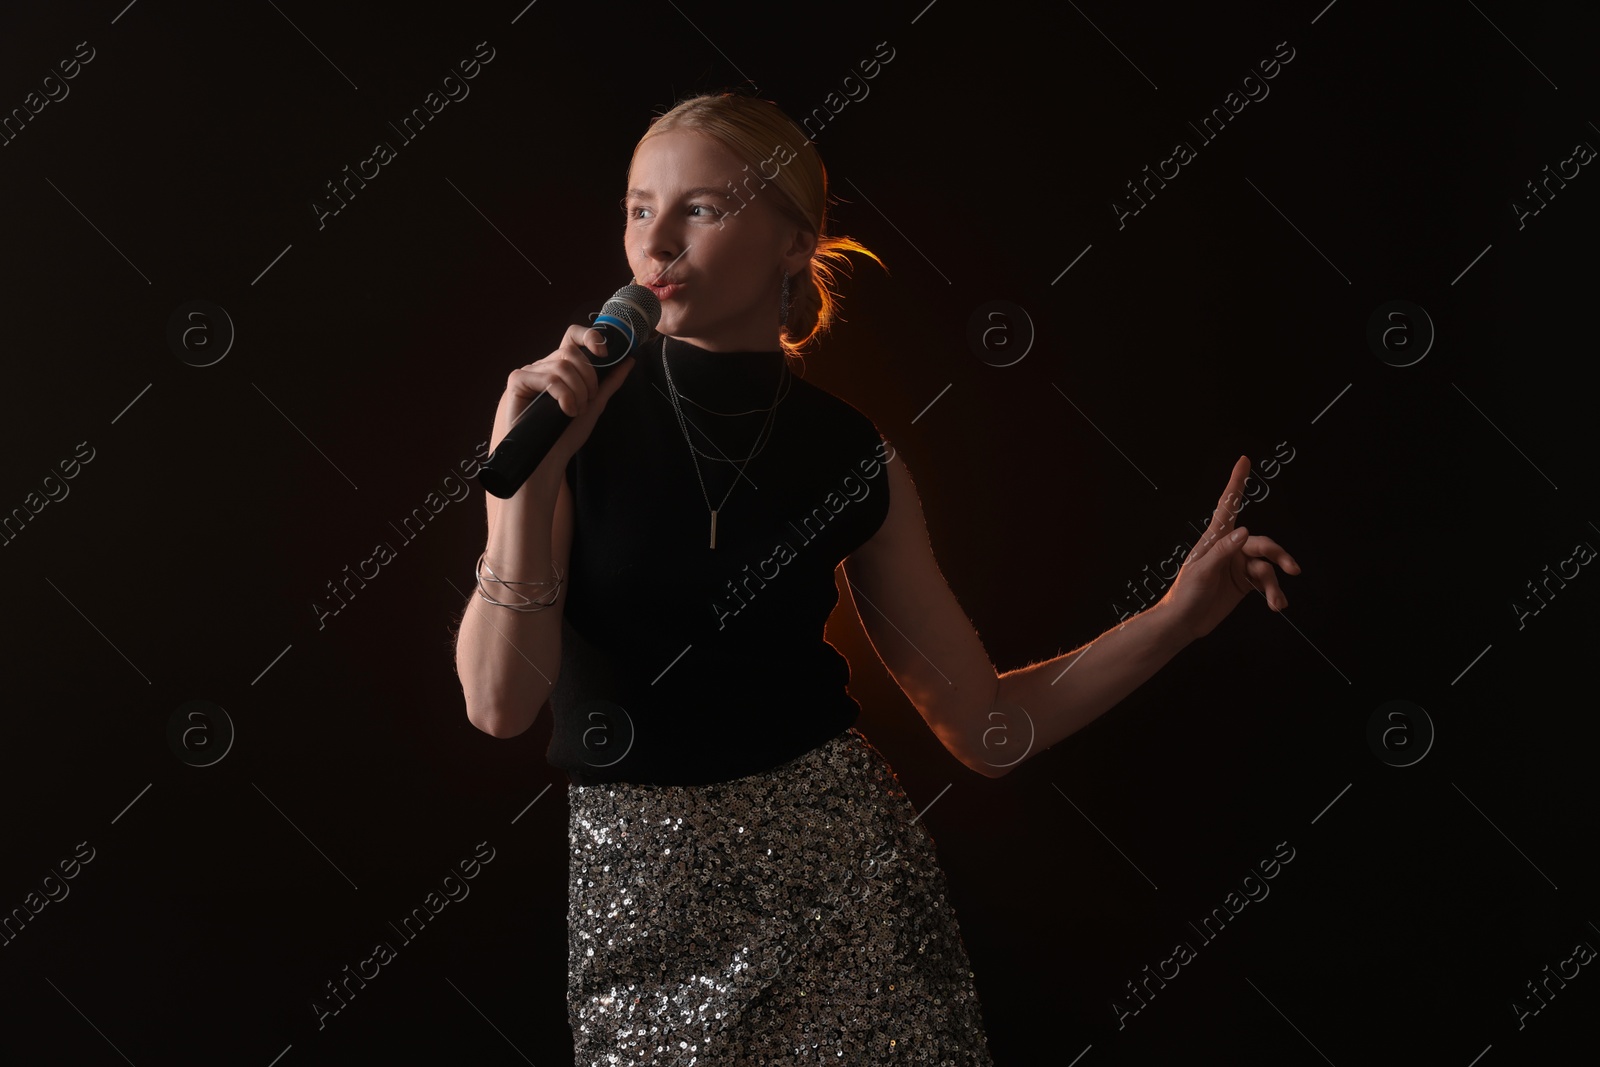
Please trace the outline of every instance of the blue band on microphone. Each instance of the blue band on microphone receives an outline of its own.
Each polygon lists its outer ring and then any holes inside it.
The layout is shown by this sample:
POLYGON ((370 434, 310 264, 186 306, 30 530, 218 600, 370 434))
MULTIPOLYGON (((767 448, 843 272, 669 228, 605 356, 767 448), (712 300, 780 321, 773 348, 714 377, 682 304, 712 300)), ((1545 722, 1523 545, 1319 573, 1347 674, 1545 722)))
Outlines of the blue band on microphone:
POLYGON ((616 362, 631 352, 637 342, 637 338, 633 327, 627 320, 608 314, 602 313, 596 317, 594 325, 606 324, 623 334, 627 340, 626 349, 620 354, 611 352, 609 345, 606 354, 611 357, 609 365, 616 362))

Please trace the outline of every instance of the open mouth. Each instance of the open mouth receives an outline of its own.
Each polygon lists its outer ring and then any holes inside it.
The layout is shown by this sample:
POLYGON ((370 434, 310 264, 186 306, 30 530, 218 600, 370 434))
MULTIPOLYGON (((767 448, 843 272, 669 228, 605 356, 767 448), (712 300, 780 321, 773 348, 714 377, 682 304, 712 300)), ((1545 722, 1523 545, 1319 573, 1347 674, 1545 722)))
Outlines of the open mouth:
POLYGON ((661 300, 669 299, 676 294, 684 287, 682 283, 673 283, 664 285, 646 285, 661 300))

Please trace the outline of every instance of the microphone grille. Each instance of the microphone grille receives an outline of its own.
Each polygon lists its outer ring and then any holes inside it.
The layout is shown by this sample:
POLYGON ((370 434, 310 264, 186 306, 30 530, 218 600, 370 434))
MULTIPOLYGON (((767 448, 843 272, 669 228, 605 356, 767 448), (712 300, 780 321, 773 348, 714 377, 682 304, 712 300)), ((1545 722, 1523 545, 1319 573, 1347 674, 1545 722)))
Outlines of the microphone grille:
POLYGON ((636 338, 642 338, 654 330, 660 319, 661 313, 660 303, 655 293, 643 285, 629 284, 619 289, 603 306, 601 313, 627 322, 632 329, 636 338))

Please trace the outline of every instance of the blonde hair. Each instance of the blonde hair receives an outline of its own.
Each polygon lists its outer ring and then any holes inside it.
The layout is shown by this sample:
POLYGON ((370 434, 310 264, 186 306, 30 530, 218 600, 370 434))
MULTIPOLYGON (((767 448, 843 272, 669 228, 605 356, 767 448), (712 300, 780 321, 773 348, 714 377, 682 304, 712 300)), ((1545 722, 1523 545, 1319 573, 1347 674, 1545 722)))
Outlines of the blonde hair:
POLYGON ((828 191, 826 170, 813 143, 774 102, 731 91, 688 97, 654 119, 638 144, 653 136, 682 128, 711 136, 756 174, 764 191, 770 185, 777 190, 772 204, 784 218, 816 236, 816 247, 805 268, 791 280, 789 315, 780 335, 780 346, 787 356, 797 357, 827 333, 839 315, 838 269, 849 267, 848 252, 862 253, 886 268, 879 256, 851 237, 827 234, 828 191), (770 178, 760 166, 771 162, 780 145, 793 157, 770 178))

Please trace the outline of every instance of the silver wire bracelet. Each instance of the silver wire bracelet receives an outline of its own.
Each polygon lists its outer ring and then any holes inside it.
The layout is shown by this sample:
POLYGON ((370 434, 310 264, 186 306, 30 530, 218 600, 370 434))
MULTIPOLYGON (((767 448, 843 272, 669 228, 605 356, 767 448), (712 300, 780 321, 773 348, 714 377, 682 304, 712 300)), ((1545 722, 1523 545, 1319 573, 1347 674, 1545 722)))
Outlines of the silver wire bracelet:
POLYGON ((475 567, 479 597, 487 603, 521 612, 535 612, 553 606, 558 598, 564 579, 559 567, 552 561, 554 580, 550 581, 523 582, 500 579, 486 561, 487 549, 484 550, 475 567), (550 586, 549 592, 537 598, 529 598, 514 589, 510 590, 523 599, 521 604, 503 602, 488 596, 484 586, 485 580, 507 586, 550 586), (489 578, 485 579, 483 570, 488 570, 489 578))

